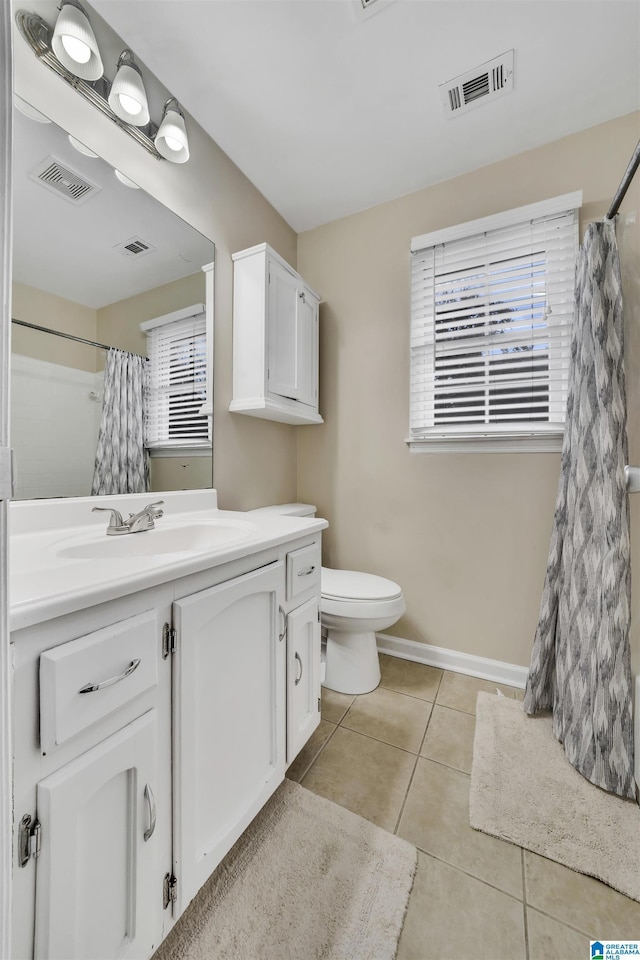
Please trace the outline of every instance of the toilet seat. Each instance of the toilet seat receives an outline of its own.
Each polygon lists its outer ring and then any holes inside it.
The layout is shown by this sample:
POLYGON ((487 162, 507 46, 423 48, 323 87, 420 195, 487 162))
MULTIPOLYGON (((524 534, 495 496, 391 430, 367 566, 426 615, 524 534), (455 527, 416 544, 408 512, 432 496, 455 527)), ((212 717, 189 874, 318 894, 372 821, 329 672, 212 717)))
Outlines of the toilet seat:
POLYGON ((401 616, 405 610, 405 603, 400 587, 394 582, 378 576, 354 571, 336 570, 323 567, 321 571, 321 614, 347 618, 358 621, 401 616))
POLYGON ((401 595, 401 589, 398 584, 379 576, 355 571, 333 569, 321 567, 321 595, 329 599, 353 601, 381 601, 395 599, 401 595))

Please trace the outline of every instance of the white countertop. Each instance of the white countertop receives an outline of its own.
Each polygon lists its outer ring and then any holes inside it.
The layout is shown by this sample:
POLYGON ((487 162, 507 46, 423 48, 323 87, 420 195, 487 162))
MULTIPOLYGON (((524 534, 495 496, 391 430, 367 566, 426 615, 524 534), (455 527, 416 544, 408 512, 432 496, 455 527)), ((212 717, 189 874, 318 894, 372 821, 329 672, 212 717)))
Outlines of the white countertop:
POLYGON ((10 517, 10 627, 13 631, 226 563, 322 530, 329 525, 321 518, 278 516, 271 513, 226 511, 218 509, 216 490, 208 490, 93 498, 70 498, 62 500, 12 502, 10 517), (125 516, 160 498, 164 501, 165 516, 156 521, 156 530, 107 538, 108 513, 91 513, 93 506, 115 506, 125 516), (173 531, 185 530, 192 533, 220 529, 227 540, 216 545, 202 543, 195 549, 178 549, 154 554, 153 546, 173 531), (87 558, 86 549, 97 553, 87 558))

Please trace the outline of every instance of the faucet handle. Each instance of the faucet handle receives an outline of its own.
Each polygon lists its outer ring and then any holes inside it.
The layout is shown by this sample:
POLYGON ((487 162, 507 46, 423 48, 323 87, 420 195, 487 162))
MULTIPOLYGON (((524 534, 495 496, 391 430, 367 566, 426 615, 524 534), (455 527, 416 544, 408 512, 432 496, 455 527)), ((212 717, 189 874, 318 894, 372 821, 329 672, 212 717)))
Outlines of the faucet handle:
POLYGON ((155 518, 159 518, 163 516, 163 510, 159 508, 164 505, 164 501, 160 500, 147 505, 144 509, 144 512, 147 512, 151 517, 155 518))
POLYGON ((117 509, 109 507, 100 507, 96 506, 92 508, 92 512, 110 512, 111 516, 109 522, 108 529, 118 527, 122 527, 124 523, 121 513, 117 509))

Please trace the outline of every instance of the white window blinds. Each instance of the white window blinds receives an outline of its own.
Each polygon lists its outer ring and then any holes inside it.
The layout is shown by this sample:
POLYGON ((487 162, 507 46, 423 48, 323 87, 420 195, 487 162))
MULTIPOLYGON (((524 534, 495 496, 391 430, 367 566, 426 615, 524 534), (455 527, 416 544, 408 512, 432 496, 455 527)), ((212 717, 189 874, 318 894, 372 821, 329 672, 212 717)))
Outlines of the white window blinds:
POLYGON ((568 363, 574 304, 574 278, 578 241, 578 210, 570 209, 461 236, 457 227, 453 239, 415 250, 412 254, 410 396, 410 440, 522 436, 562 433, 566 406, 568 363))
POLYGON ((145 445, 150 448, 158 448, 211 446, 210 418, 199 413, 206 400, 207 346, 205 313, 157 326, 147 331, 149 362, 146 397, 145 426, 145 445))

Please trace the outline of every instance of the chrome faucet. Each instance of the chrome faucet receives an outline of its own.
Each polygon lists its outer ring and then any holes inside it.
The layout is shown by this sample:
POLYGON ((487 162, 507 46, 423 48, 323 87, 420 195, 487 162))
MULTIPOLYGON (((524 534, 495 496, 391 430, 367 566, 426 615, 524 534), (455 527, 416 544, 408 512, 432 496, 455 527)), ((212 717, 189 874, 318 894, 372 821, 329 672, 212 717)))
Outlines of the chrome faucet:
POLYGON ((157 501, 146 506, 136 514, 130 514, 128 519, 124 521, 121 514, 117 509, 109 507, 93 507, 91 512, 104 511, 111 513, 110 520, 106 531, 107 535, 122 535, 154 529, 154 520, 163 516, 162 506, 165 501, 157 501))

